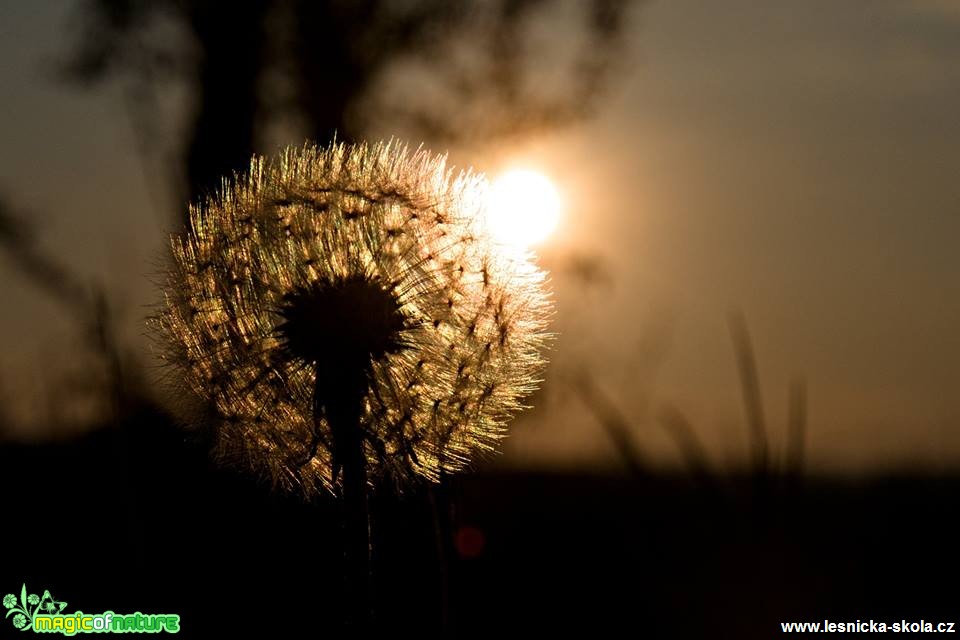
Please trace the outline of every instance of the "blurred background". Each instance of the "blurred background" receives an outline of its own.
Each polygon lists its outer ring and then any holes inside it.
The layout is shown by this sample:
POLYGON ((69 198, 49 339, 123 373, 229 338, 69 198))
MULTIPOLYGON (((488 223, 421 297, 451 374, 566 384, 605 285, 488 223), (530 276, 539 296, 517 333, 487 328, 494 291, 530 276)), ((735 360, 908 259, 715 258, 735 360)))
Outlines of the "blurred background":
POLYGON ((634 624, 651 637, 771 637, 782 621, 957 616, 955 591, 939 579, 960 569, 956 547, 960 451, 960 252, 960 123, 960 5, 946 0, 763 2, 496 0, 474 2, 254 0, 226 4, 193 0, 75 0, 59 2, 5 2, 0 9, 0 272, 5 299, 0 324, 0 471, 9 498, 3 548, 24 550, 4 566, 5 590, 48 588, 76 609, 182 612, 187 635, 254 626, 272 631, 335 628, 338 580, 335 503, 303 504, 208 463, 203 443, 187 439, 170 420, 143 320, 156 302, 168 237, 182 226, 187 208, 257 154, 314 141, 394 138, 449 154, 451 164, 497 176, 516 167, 536 172, 552 182, 561 203, 557 228, 534 247, 552 277, 558 337, 536 407, 516 420, 501 456, 478 465, 473 473, 397 497, 380 493, 373 518, 378 618, 384 625, 452 633, 510 624, 527 627, 634 624), (90 562, 111 553, 121 569, 100 576, 60 562, 90 562), (263 606, 255 621, 232 617, 263 606))

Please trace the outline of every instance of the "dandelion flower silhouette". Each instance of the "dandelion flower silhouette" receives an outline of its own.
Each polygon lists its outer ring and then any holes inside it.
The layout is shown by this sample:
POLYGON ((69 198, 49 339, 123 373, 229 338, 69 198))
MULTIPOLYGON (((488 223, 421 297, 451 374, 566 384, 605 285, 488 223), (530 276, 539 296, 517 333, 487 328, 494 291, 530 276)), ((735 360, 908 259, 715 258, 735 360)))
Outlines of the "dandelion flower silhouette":
POLYGON ((551 307, 543 272, 526 256, 504 250, 486 237, 482 224, 488 186, 482 176, 450 173, 443 158, 387 144, 290 148, 273 161, 254 157, 249 173, 225 182, 221 192, 190 211, 190 229, 172 240, 173 263, 164 286, 165 301, 154 320, 167 362, 175 366, 175 375, 212 415, 219 457, 269 477, 279 486, 308 493, 334 489, 339 479, 337 411, 358 413, 362 454, 370 474, 403 480, 414 475, 436 480, 442 472, 462 469, 475 454, 494 450, 510 419, 537 385, 551 307))

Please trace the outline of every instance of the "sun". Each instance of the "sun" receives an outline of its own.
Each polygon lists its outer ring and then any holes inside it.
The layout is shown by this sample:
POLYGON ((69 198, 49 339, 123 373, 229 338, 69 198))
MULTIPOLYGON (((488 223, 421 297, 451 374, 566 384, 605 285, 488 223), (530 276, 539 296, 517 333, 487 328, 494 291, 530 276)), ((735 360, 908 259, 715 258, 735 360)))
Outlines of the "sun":
POLYGON ((492 236, 499 242, 523 249, 542 243, 558 225, 561 208, 561 199, 558 191, 551 181, 539 172, 526 169, 514 169, 503 174, 493 181, 490 193, 486 221, 492 236))

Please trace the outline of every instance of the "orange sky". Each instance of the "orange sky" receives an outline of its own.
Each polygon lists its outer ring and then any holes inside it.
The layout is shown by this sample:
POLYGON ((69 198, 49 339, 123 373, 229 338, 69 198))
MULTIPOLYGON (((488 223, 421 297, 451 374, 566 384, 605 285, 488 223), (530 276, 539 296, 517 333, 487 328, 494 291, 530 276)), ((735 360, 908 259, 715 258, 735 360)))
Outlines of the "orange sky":
MULTIPOLYGON (((808 441, 812 467, 838 471, 920 464, 933 470, 960 462, 960 276, 960 179, 960 5, 940 0, 859 3, 734 1, 728 3, 668 1, 646 3, 637 12, 624 69, 594 121, 481 159, 481 169, 515 161, 540 168, 557 182, 568 201, 560 229, 543 251, 553 273, 560 313, 550 390, 538 409, 518 423, 504 461, 587 464, 614 458, 605 434, 565 382, 571 369, 585 366, 632 422, 636 444, 665 465, 677 461, 676 449, 652 415, 666 403, 678 407, 691 419, 717 467, 743 461, 748 447, 726 314, 741 308, 752 330, 775 454, 782 452, 789 380, 803 374, 809 386, 811 422, 808 441), (573 254, 598 260, 609 279, 586 289, 563 267, 573 254)), ((66 11, 30 9, 25 5, 0 8, 0 191, 37 215, 43 243, 81 273, 106 283, 121 310, 129 348, 146 355, 140 323, 154 295, 147 281, 162 247, 170 196, 164 177, 142 164, 117 86, 82 94, 51 80, 48 63, 63 49, 66 11)), ((37 417, 49 403, 28 393, 58 378, 54 371, 79 367, 72 346, 76 338, 54 304, 38 296, 4 267, 0 272, 7 301, 2 317, 0 389, 11 405, 37 417)), ((377 135, 403 134, 384 123, 377 135)))

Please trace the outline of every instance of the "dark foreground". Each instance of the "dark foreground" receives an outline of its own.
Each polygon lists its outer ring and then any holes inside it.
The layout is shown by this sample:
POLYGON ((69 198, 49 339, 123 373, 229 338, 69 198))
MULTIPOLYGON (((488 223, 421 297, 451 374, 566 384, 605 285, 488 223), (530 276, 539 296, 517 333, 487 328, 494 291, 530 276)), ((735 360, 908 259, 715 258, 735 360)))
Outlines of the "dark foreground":
MULTIPOLYGON (((893 477, 856 481, 714 478, 662 477, 639 478, 509 473, 461 476, 433 489, 410 491, 401 498, 383 492, 374 500, 374 598, 377 624, 384 630, 434 634, 622 628, 634 638, 779 638, 782 621, 960 621, 960 508, 960 477, 893 477)), ((338 509, 333 499, 308 504, 277 496, 236 474, 212 469, 202 453, 157 419, 144 419, 135 428, 104 430, 68 444, 0 447, 0 476, 3 504, 1 592, 19 594, 21 585, 68 603, 63 612, 176 613, 182 617, 181 637, 343 637, 338 509)), ((16 634, 9 618, 0 621, 0 638, 16 634)))

